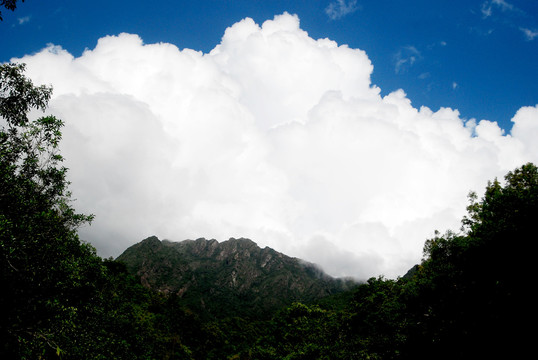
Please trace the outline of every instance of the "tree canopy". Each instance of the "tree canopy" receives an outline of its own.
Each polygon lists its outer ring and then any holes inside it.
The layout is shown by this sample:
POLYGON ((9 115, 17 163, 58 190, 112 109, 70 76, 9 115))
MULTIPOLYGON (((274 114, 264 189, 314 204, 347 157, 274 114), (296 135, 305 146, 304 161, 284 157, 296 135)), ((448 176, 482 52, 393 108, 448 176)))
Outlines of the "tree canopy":
MULTIPOLYGON (((3 7, 9 10, 13 11, 16 9, 18 0, 0 0, 0 7, 3 7)), ((2 21, 3 20, 1 10, 0 13, 0 21, 2 21)), ((20 0, 23 2, 24 2, 24 0, 20 0)))
POLYGON ((8 296, 1 296, 0 305, 3 339, 14 339, 20 344, 26 344, 28 349, 51 348, 60 353, 58 335, 68 334, 69 320, 76 316, 76 299, 91 286, 85 278, 87 272, 92 271, 93 249, 88 245, 80 243, 77 234, 77 227, 91 220, 92 216, 77 214, 71 206, 65 167, 61 166, 62 158, 58 150, 61 134, 62 121, 53 116, 44 116, 34 120, 27 118, 31 110, 45 110, 52 91, 50 87, 41 86, 37 87, 23 75, 24 65, 16 64, 0 65, 0 115, 3 122, 0 132, 0 255, 2 270, 2 282, 9 290, 8 296))
MULTIPOLYGON (((168 353, 166 335, 152 328, 156 325, 147 319, 150 305, 160 309, 167 303, 156 294, 151 294, 128 275, 125 267, 97 256, 93 247, 79 240, 76 230, 82 225, 91 221, 94 216, 79 214, 73 209, 66 177, 67 169, 61 165, 63 159, 59 152, 62 121, 49 115, 32 120, 27 115, 34 110, 45 111, 52 92, 50 87, 34 85, 23 73, 26 66, 19 64, 0 64, 0 282, 3 288, 0 297, 0 357, 7 359, 35 359, 54 358, 89 359, 100 358, 133 359, 151 354, 168 353)), ((176 338, 174 352, 181 352, 181 342, 176 338)))

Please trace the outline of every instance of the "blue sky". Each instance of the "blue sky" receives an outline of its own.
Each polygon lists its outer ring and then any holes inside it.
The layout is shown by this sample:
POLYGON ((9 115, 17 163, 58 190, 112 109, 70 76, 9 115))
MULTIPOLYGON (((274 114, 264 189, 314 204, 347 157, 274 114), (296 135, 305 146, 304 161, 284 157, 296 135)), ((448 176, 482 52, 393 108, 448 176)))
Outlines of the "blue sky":
POLYGON ((372 82, 381 88, 383 95, 402 87, 415 107, 425 105, 435 111, 442 106, 458 109, 464 119, 476 118, 496 121, 508 132, 511 127, 510 119, 521 106, 538 104, 538 2, 526 0, 427 1, 423 0, 403 1, 333 1, 301 0, 295 1, 261 0, 164 1, 154 4, 143 1, 43 1, 29 0, 19 5, 15 12, 3 10, 4 21, 0 25, 3 40, 0 52, 0 62, 36 52, 50 43, 60 46, 78 57, 85 48, 93 48, 100 37, 126 32, 138 34, 145 43, 168 42, 180 47, 208 52, 218 44, 226 28, 247 16, 260 23, 286 11, 299 16, 302 28, 314 39, 325 38, 366 51, 374 66, 372 82))
POLYGON ((170 240, 245 237, 280 251, 321 265, 330 275, 366 278, 383 274, 394 278, 421 260, 423 243, 437 231, 460 230, 469 191, 481 193, 488 182, 527 162, 538 162, 538 1, 506 0, 446 1, 368 1, 364 0, 234 1, 53 1, 26 0, 15 12, 2 11, 0 61, 25 61, 28 75, 37 84, 50 84, 55 88, 48 111, 65 121, 61 147, 78 212, 97 215, 91 226, 80 230, 81 238, 92 243, 103 257, 119 255, 126 247, 151 235, 170 240))

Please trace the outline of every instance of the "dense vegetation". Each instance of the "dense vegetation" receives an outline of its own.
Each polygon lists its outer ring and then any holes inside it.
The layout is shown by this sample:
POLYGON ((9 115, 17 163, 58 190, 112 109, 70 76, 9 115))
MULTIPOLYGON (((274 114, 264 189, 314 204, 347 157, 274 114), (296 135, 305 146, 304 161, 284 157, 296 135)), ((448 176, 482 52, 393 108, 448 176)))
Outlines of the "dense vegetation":
POLYGON ((496 180, 488 184, 484 196, 470 195, 470 203, 460 231, 437 235, 424 243, 424 260, 405 276, 397 279, 373 278, 353 291, 308 304, 296 303, 279 311, 268 321, 229 316, 203 321, 175 295, 165 295, 146 289, 129 273, 124 264, 99 258, 91 246, 80 241, 76 232, 79 226, 92 220, 92 216, 77 214, 71 205, 65 169, 58 151, 62 122, 51 115, 30 122, 27 115, 32 110, 45 110, 51 93, 50 87, 36 87, 23 75, 24 65, 0 65, 0 278, 3 289, 0 296, 0 358, 5 359, 390 359, 486 358, 491 357, 519 358, 528 349, 534 311, 531 303, 533 242, 535 238, 534 222, 538 217, 538 167, 529 163, 508 173, 503 184, 496 180))
POLYGON ((268 247, 262 248, 252 241, 244 238, 238 239, 232 238, 226 241, 219 242, 202 238, 177 242, 159 240, 155 235, 127 248, 116 260, 124 263, 129 273, 141 279, 142 284, 146 287, 166 294, 173 293, 181 296, 181 303, 205 320, 233 317, 261 320, 270 318, 278 310, 295 302, 311 302, 354 288, 358 283, 351 279, 336 279, 324 273, 318 266, 278 252, 268 247))

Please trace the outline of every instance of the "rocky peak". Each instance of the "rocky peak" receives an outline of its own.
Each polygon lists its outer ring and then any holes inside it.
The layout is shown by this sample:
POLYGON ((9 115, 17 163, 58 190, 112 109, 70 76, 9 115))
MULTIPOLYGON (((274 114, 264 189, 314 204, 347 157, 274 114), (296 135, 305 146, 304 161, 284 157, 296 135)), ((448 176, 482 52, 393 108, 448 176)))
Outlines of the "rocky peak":
POLYGON ((253 240, 241 238, 219 242, 213 239, 207 240, 203 238, 178 242, 162 241, 155 237, 151 237, 127 249, 118 259, 126 264, 129 271, 140 278, 144 285, 159 291, 180 296, 195 311, 206 311, 214 316, 229 315, 238 311, 245 316, 250 312, 267 312, 289 304, 294 301, 311 301, 346 289, 356 284, 348 280, 335 279, 327 275, 317 266, 285 255, 267 247, 262 250, 253 240))

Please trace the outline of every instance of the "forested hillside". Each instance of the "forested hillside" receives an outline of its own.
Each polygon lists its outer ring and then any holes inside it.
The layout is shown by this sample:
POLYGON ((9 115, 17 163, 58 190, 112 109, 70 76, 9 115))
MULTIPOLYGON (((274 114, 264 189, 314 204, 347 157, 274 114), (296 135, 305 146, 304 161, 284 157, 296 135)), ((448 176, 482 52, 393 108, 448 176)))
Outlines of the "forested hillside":
POLYGON ((91 245, 79 241, 77 227, 92 220, 92 216, 78 214, 73 206, 58 145, 61 137, 62 122, 51 115, 32 121, 27 117, 31 110, 45 110, 51 94, 51 88, 34 86, 24 75, 24 65, 0 65, 0 194, 0 278, 3 288, 0 297, 0 359, 377 359, 436 359, 519 358, 530 349, 530 339, 534 309, 531 305, 534 275, 532 247, 538 215, 538 167, 528 163, 508 173, 503 182, 494 180, 488 184, 482 197, 471 193, 467 216, 462 219, 462 229, 437 235, 425 241, 423 261, 406 276, 398 279, 373 278, 356 289, 309 303, 298 302, 274 312, 268 319, 238 316, 231 313, 219 318, 202 317, 174 291, 166 292, 145 288, 138 279, 129 274, 124 263, 98 257, 91 245))
POLYGON ((129 273, 141 279, 141 283, 147 288, 166 294, 177 294, 184 305, 204 318, 220 318, 237 316, 249 319, 267 319, 276 311, 295 302, 310 302, 354 288, 358 283, 350 279, 336 279, 327 275, 316 265, 294 258, 289 257, 268 247, 262 249, 250 239, 230 239, 220 243, 215 240, 198 239, 173 242, 165 240, 161 241, 155 236, 129 247, 116 260, 126 264, 129 273))

